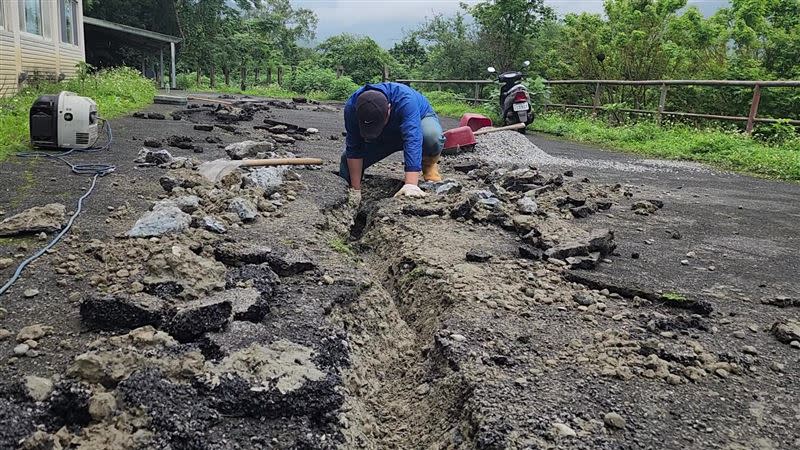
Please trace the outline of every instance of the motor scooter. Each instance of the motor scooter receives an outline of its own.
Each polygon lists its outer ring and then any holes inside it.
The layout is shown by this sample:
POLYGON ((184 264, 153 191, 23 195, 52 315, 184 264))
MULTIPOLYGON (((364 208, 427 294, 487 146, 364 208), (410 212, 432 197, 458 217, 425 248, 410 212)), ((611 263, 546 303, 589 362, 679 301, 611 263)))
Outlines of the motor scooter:
MULTIPOLYGON (((518 123, 523 123, 527 126, 534 121, 534 115, 530 101, 530 96, 527 87, 521 82, 525 76, 522 71, 509 71, 498 74, 498 81, 500 85, 500 115, 503 119, 504 125, 510 125, 518 123)), ((497 70, 493 67, 489 67, 487 72, 495 74, 497 70)), ((530 61, 523 62, 523 70, 530 66, 530 61)), ((526 128, 519 130, 524 133, 526 128)))

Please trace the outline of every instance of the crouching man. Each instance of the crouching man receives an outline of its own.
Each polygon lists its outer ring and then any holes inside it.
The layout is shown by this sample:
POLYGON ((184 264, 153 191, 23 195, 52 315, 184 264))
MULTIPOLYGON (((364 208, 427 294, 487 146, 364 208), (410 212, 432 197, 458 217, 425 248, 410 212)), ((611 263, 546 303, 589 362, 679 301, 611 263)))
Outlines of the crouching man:
POLYGON ((341 157, 340 176, 350 183, 352 190, 360 191, 364 170, 394 153, 402 150, 404 155, 404 185, 395 196, 421 197, 426 195, 418 186, 420 170, 425 181, 441 181, 438 164, 444 143, 443 131, 437 116, 427 99, 419 92, 403 84, 391 82, 367 85, 350 96, 344 110, 344 120, 347 133, 345 150, 341 157))

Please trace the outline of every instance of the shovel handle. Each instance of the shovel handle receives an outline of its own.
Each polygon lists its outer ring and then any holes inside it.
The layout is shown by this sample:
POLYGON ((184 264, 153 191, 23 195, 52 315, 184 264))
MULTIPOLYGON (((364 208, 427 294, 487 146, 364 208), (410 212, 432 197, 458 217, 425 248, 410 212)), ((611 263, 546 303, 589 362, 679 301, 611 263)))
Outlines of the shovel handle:
POLYGON ((523 123, 518 123, 511 125, 502 127, 494 128, 490 128, 482 130, 476 131, 473 134, 474 136, 492 133, 501 131, 521 129, 527 126, 523 123))
POLYGON ((285 159, 261 159, 243 160, 240 167, 261 167, 270 166, 293 165, 320 165, 324 164, 323 160, 316 158, 287 158, 285 159))

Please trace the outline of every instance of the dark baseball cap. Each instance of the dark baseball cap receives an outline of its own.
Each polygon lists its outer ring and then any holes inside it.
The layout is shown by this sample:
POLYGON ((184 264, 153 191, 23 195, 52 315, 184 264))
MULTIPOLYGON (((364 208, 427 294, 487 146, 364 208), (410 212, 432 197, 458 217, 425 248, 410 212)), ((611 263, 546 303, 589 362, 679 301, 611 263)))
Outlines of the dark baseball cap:
POLYGON ((359 95, 356 104, 356 112, 361 136, 367 140, 373 140, 380 136, 387 121, 389 113, 389 102, 386 96, 382 92, 375 90, 366 90, 359 95))

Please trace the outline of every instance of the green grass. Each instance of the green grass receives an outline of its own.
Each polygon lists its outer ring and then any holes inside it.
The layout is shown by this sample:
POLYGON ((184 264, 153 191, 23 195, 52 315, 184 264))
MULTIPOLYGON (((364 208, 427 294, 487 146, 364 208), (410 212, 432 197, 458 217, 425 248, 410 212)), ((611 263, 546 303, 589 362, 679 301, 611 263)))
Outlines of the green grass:
POLYGON ((688 299, 685 296, 679 293, 675 292, 667 292, 662 295, 662 299, 666 301, 675 302, 684 302, 688 299))
POLYGON ((353 257, 355 253, 351 246, 341 237, 334 237, 329 243, 330 247, 335 251, 341 254, 353 257))
POLYGON ((736 131, 709 128, 701 129, 681 124, 673 124, 660 127, 655 123, 648 121, 618 126, 611 126, 603 120, 582 116, 575 116, 551 113, 537 117, 531 126, 532 130, 553 134, 575 141, 597 144, 607 148, 667 159, 686 160, 707 163, 720 168, 782 180, 800 181, 800 138, 789 139, 779 143, 765 143, 736 131))
POLYGON ((111 119, 130 113, 151 104, 156 93, 155 87, 151 81, 143 77, 135 70, 128 68, 117 68, 101 71, 97 74, 68 80, 58 83, 42 83, 24 89, 14 96, 0 99, 0 161, 12 153, 29 147, 29 109, 38 96, 46 94, 54 94, 65 90, 92 98, 98 105, 100 117, 111 119))

